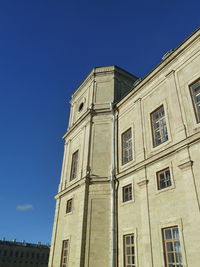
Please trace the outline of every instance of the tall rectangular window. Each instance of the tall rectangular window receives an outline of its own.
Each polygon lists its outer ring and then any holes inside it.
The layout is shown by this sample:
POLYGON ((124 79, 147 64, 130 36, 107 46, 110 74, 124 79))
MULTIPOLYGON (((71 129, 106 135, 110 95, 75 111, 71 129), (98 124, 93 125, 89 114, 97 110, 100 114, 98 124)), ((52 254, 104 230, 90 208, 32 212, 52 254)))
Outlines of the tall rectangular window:
POLYGON ((135 253, 134 238, 134 234, 127 234, 129 235, 124 235, 124 267, 136 267, 135 258, 135 253))
POLYGON ((123 198, 123 202, 126 202, 132 200, 132 184, 130 184, 128 185, 123 187, 122 190, 123 198))
POLYGON ((180 242, 178 226, 175 226, 171 227, 162 229, 163 239, 164 254, 165 262, 165 267, 183 267, 182 260, 182 256, 180 242))
POLYGON ((198 124, 200 121, 200 79, 191 85, 190 86, 190 90, 192 98, 194 108, 196 117, 198 124))
POLYGON ((157 172, 157 180, 158 190, 159 190, 163 189, 172 185, 171 181, 171 177, 169 168, 167 168, 161 171, 157 172))
POLYGON ((131 128, 129 129, 125 132, 122 135, 122 163, 123 165, 127 163, 133 159, 132 146, 132 133, 131 128))
POLYGON ((151 114, 151 122, 153 138, 153 146, 155 147, 163 143, 168 140, 168 134, 166 121, 164 109, 163 105, 161 106, 153 112, 151 114))
POLYGON ((77 177, 77 173, 78 159, 78 149, 77 151, 73 153, 72 157, 71 168, 70 180, 72 180, 76 178, 77 177))
POLYGON ((67 202, 66 209, 66 213, 70 213, 72 211, 72 207, 73 199, 69 199, 67 202))
POLYGON ((62 252, 61 259, 61 263, 60 267, 67 267, 68 254, 69 250, 69 240, 64 240, 62 246, 62 252))

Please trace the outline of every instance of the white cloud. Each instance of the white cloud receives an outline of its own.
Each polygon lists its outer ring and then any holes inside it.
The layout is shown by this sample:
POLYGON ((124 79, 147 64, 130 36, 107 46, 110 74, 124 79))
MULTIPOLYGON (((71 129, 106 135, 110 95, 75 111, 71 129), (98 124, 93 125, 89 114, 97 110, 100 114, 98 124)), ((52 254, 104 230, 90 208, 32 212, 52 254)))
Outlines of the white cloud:
POLYGON ((25 204, 23 205, 18 205, 16 208, 16 210, 21 211, 26 211, 33 210, 33 205, 29 204, 25 204))

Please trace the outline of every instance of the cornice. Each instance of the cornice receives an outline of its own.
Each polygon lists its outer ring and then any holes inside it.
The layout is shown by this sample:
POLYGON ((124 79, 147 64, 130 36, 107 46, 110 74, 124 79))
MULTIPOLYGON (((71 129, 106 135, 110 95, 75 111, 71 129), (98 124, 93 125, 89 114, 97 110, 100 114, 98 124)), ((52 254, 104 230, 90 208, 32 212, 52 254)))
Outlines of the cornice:
POLYGON ((55 199, 57 199, 68 193, 73 191, 79 188, 84 185, 88 184, 89 182, 88 177, 84 177, 70 185, 68 185, 65 189, 61 191, 57 194, 55 195, 55 199))
POLYGON ((117 103, 117 107, 121 106, 121 105, 129 99, 132 95, 136 93, 146 84, 154 77, 159 73, 171 62, 188 47, 193 43, 199 38, 200 38, 200 28, 199 28, 191 35, 170 53, 154 68, 137 84, 128 92, 128 94, 117 103))
POLYGON ((94 82, 95 82, 95 77, 98 76, 103 76, 111 74, 118 73, 129 78, 130 79, 138 79, 136 76, 117 66, 113 65, 110 66, 94 67, 92 70, 86 77, 81 84, 77 87, 75 91, 72 95, 72 97, 70 101, 71 104, 73 100, 76 96, 81 90, 89 81, 94 82))

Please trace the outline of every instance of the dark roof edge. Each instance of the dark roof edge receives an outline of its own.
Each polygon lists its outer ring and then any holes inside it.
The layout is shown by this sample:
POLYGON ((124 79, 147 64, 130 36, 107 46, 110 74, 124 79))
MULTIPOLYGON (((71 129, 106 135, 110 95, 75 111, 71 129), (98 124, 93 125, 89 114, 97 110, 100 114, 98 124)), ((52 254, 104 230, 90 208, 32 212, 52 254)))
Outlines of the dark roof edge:
MULTIPOLYGON (((171 53, 167 56, 158 64, 149 72, 141 79, 140 77, 140 82, 136 84, 136 86, 129 90, 125 96, 116 103, 116 104, 120 106, 123 102, 128 95, 132 93, 133 93, 134 89, 146 79, 150 76, 151 73, 152 73, 160 66, 166 61, 169 60, 162 68, 167 65, 167 64, 173 60, 174 56, 173 56, 176 51, 185 43, 194 35, 200 30, 200 27, 199 27, 194 31, 182 42, 175 48, 171 50, 170 49, 171 53), (171 59, 171 60, 168 59, 172 58, 171 59), (121 101, 122 103, 120 103, 121 101)), ((160 71, 159 69, 155 74, 160 71)), ((166 52, 165 56, 167 54, 166 52)))

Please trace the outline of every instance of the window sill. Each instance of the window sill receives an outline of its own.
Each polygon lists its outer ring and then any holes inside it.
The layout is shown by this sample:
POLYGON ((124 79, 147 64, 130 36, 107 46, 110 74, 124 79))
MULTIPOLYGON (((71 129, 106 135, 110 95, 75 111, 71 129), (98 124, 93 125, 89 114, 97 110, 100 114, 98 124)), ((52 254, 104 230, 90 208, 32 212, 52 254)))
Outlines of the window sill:
POLYGON ((124 206, 135 202, 135 199, 133 199, 128 201, 122 202, 120 202, 120 206, 123 207, 124 206))
POLYGON ((173 190, 175 189, 175 185, 173 183, 171 186, 161 189, 160 190, 156 189, 156 195, 159 195, 161 193, 173 190))
POLYGON ((73 214, 73 211, 70 212, 66 213, 65 213, 64 217, 68 216, 73 214))

